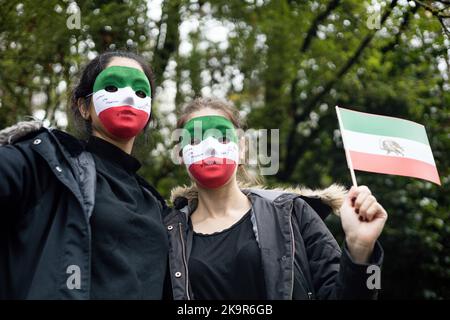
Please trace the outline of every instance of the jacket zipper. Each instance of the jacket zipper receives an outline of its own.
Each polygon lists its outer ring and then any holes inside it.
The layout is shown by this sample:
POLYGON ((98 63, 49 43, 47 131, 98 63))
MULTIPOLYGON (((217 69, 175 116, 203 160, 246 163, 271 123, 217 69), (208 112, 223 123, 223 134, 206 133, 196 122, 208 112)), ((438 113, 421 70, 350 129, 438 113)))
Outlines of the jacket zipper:
POLYGON ((294 235, 293 231, 292 220, 292 216, 290 216, 289 224, 290 228, 291 238, 291 244, 292 250, 291 255, 292 253, 291 259, 292 257, 291 276, 291 282, 290 295, 289 299, 292 300, 293 298, 294 280, 294 271, 295 249, 294 235))
MULTIPOLYGON (((295 261, 295 245, 293 229, 292 222, 292 215, 290 218, 290 230, 291 234, 292 250, 292 280, 291 285, 290 300, 294 299, 293 298, 294 279, 295 261)), ((308 300, 312 300, 312 292, 307 289, 306 288, 308 299, 308 300)))
POLYGON ((191 300, 189 292, 189 287, 188 278, 189 280, 188 271, 187 260, 186 255, 186 251, 183 235, 182 223, 179 223, 180 237, 182 245, 182 249, 183 261, 185 269, 185 282, 187 299, 190 300, 191 300))

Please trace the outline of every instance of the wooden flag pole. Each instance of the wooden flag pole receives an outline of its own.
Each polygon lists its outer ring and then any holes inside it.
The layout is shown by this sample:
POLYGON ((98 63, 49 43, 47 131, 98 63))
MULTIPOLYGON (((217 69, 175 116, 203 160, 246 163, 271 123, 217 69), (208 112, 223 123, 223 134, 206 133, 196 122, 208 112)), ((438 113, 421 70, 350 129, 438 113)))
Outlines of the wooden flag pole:
POLYGON ((343 143, 347 161, 348 167, 350 171, 352 182, 354 187, 357 187, 357 183, 356 178, 353 167, 352 161, 350 156, 346 147, 345 139, 342 128, 343 128, 342 122, 338 106, 335 107, 336 110, 339 126, 343 143))

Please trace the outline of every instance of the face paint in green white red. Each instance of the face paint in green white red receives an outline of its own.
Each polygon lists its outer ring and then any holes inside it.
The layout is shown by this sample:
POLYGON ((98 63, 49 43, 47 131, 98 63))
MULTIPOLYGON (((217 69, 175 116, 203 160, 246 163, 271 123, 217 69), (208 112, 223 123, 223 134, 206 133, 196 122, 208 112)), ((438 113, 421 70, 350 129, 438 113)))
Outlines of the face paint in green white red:
POLYGON ((151 100, 150 95, 151 91, 150 84, 144 72, 135 68, 120 66, 112 66, 103 70, 97 77, 94 84, 93 93, 93 101, 96 113, 104 126, 111 134, 119 138, 129 139, 137 135, 145 126, 149 119, 151 111, 151 100))
POLYGON ((204 116, 194 118, 187 122, 185 126, 181 144, 182 148, 183 160, 188 170, 197 182, 202 186, 208 188, 217 188, 228 182, 234 173, 238 163, 239 158, 237 134, 233 125, 227 118, 220 116, 204 116))

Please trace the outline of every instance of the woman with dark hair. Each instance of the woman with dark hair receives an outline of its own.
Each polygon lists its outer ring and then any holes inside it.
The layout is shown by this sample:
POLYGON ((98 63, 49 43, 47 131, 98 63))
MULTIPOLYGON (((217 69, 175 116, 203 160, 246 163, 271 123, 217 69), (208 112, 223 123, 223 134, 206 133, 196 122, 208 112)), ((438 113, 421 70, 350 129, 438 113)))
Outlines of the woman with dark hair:
POLYGON ((167 206, 160 195, 136 173, 140 166, 139 161, 130 155, 135 139, 147 126, 151 117, 151 107, 154 90, 152 71, 142 58, 129 52, 108 52, 100 55, 87 64, 72 95, 71 106, 76 120, 82 124, 89 136, 87 141, 79 140, 65 132, 43 128, 40 124, 19 124, 0 133, 0 170, 0 204, 4 221, 0 226, 0 297, 11 299, 161 299, 167 262, 168 247, 167 238, 162 222, 162 215, 167 206))

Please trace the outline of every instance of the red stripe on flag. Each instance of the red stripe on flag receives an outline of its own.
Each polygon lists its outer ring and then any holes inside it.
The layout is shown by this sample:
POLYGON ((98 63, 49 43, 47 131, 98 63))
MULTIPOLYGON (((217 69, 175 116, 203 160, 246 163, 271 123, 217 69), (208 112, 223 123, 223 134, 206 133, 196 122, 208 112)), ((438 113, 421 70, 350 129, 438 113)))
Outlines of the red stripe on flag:
POLYGON ((348 150, 350 155, 354 169, 359 170, 380 173, 407 176, 419 178, 436 183, 436 184, 441 185, 438 173, 436 167, 425 162, 409 158, 388 156, 371 154, 348 150))

